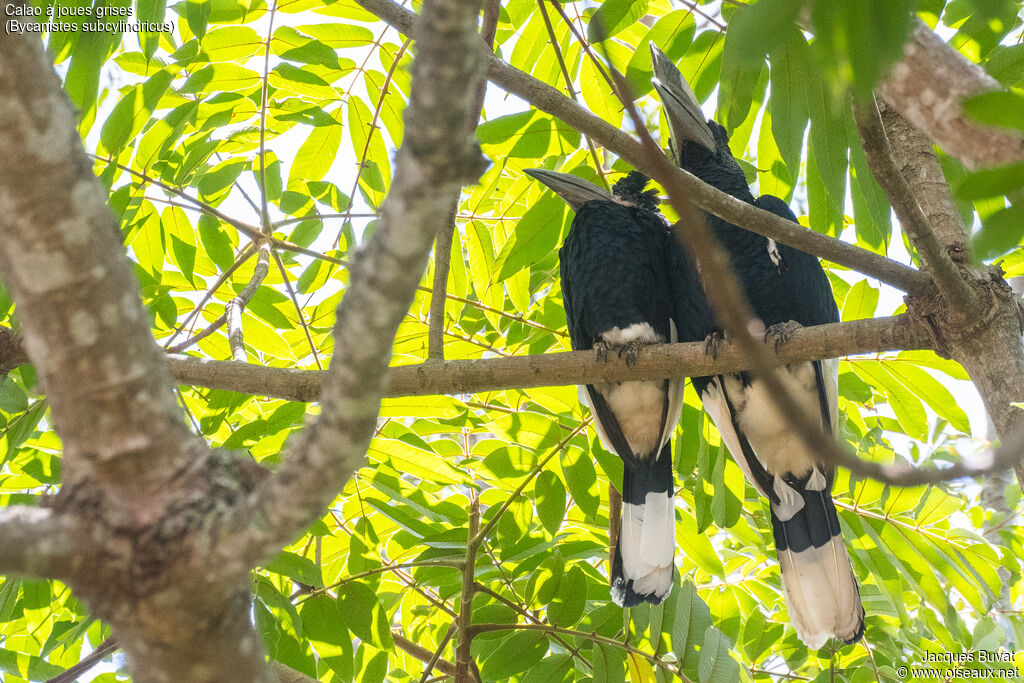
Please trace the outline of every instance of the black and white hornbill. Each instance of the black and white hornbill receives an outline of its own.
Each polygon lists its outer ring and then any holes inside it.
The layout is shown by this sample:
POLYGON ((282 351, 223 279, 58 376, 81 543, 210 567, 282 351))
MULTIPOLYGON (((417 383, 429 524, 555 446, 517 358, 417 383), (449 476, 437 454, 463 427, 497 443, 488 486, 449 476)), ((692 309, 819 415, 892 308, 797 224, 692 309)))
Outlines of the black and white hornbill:
MULTIPOLYGON (((560 195, 577 212, 559 254, 561 283, 570 339, 573 350, 596 350, 601 357, 613 352, 630 362, 643 346, 675 341, 669 275, 670 237, 666 221, 656 212, 657 199, 653 191, 643 191, 648 179, 634 171, 613 186, 614 196, 574 176, 537 169, 525 171, 560 195)), ((670 438, 679 419, 682 399, 681 379, 597 383, 580 387, 580 400, 589 406, 599 438, 606 449, 618 455, 624 463, 621 528, 615 549, 611 577, 611 598, 621 606, 634 606, 646 601, 657 605, 669 595, 673 582, 675 539, 675 516, 670 438)))
MULTIPOLYGON (((759 380, 743 372, 691 380, 730 451, 753 486, 770 501, 771 520, 789 615, 800 639, 811 648, 821 647, 831 635, 849 644, 863 636, 864 611, 831 494, 835 470, 821 461, 790 428, 759 380)), ((743 229, 708 213, 708 224, 726 250, 753 309, 767 329, 765 340, 783 344, 795 327, 838 322, 839 316, 828 277, 814 256, 743 229)), ((741 200, 795 222, 796 217, 783 200, 766 194, 754 199, 739 163, 731 155, 727 131, 712 120, 706 122, 688 85, 671 61, 652 45, 656 87, 670 123, 676 163, 705 182, 741 200)), ((825 430, 834 433, 837 419, 838 360, 793 363, 775 372, 804 409, 820 416, 825 430)), ((680 325, 682 341, 701 339, 701 331, 680 325)), ((704 333, 717 344, 719 330, 711 323, 704 333)))

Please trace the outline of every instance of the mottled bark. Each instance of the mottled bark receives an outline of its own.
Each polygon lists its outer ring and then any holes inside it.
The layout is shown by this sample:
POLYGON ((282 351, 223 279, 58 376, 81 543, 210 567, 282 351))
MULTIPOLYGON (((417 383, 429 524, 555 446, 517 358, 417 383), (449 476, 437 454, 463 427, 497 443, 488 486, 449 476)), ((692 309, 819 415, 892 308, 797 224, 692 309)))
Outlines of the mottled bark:
MULTIPOLYGON (((1012 404, 1024 401, 1024 352, 1020 337, 1024 329, 1024 312, 1019 298, 1004 280, 998 267, 970 266, 966 261, 967 234, 944 179, 939 163, 926 136, 893 110, 882 107, 882 118, 894 164, 901 169, 911 200, 926 208, 928 234, 924 238, 937 240, 952 259, 960 264, 956 270, 964 285, 970 288, 977 303, 968 308, 957 307, 935 297, 908 297, 908 312, 917 318, 932 337, 932 345, 941 353, 958 361, 965 369, 981 395, 986 410, 1000 438, 1005 442, 1024 433, 1024 412, 1012 404)), ((1024 486, 1024 453, 1015 464, 1019 482, 1024 486)), ((908 235, 916 246, 921 244, 921 235, 909 231, 908 235)))
POLYGON ((41 385, 49 395, 53 423, 64 442, 63 476, 66 486, 90 479, 157 515, 163 505, 163 483, 187 462, 180 454, 190 435, 175 403, 170 377, 149 329, 149 317, 140 300, 133 267, 125 254, 116 220, 105 202, 106 191, 95 175, 76 132, 75 115, 36 36, 0 35, 0 148, 5 151, 0 170, 0 273, 17 306, 26 351, 36 368, 41 385))
POLYGON ((894 160, 911 189, 928 222, 940 243, 944 244, 953 262, 967 263, 967 233, 960 213, 953 202, 952 195, 931 141, 884 101, 880 101, 878 106, 894 160))
POLYGON ((50 509, 24 506, 13 506, 0 509, 0 574, 13 574, 40 577, 65 578, 70 574, 73 561, 73 544, 74 524, 73 520, 50 509))
POLYGON ((915 19, 912 35, 905 47, 902 60, 894 65, 878 88, 880 96, 949 154, 971 169, 1024 161, 1024 139, 1019 133, 978 124, 963 114, 962 101, 968 97, 1003 88, 977 64, 972 63, 947 44, 919 19, 915 19))

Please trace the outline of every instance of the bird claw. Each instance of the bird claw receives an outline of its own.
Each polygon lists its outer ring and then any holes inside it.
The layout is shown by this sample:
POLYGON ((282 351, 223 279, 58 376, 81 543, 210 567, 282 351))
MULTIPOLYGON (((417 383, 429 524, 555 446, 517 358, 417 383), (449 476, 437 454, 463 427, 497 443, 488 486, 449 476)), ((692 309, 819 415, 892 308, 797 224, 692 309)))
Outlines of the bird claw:
POLYGON ((712 355, 713 360, 717 360, 717 352, 720 345, 723 341, 726 343, 732 343, 727 332, 721 332, 716 330, 707 335, 705 339, 705 355, 712 355))
POLYGON ((801 324, 793 320, 777 323, 768 327, 764 334, 764 343, 773 343, 775 352, 778 352, 779 346, 787 343, 794 332, 802 327, 801 324))
POLYGON ((617 357, 625 360, 627 366, 631 366, 635 363, 641 349, 649 344, 639 341, 632 341, 621 344, 615 344, 604 341, 597 341, 593 347, 600 362, 608 362, 609 353, 613 350, 617 350, 617 357))
POLYGON ((641 348, 646 345, 642 342, 632 341, 624 344, 619 347, 618 354, 619 358, 624 358, 628 368, 635 363, 641 348))

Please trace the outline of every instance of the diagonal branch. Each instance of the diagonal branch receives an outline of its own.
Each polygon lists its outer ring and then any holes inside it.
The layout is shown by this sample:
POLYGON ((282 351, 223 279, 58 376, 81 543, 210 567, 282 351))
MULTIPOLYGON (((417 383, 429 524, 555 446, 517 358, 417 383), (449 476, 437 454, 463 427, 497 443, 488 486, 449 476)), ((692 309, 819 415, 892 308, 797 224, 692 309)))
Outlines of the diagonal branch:
POLYGON ((37 36, 5 34, 0 42, 0 145, 5 157, 0 167, 0 195, 5 201, 0 216, 0 271, 17 307, 28 352, 50 401, 54 425, 64 444, 64 484, 74 484, 92 475, 111 487, 111 493, 136 501, 162 488, 172 475, 195 457, 189 448, 198 443, 184 422, 176 402, 171 379, 149 327, 149 316, 142 304, 134 268, 124 250, 117 221, 104 200, 108 193, 94 174, 77 132, 75 115, 37 36))
POLYGON ((67 578, 73 562, 72 542, 74 535, 73 520, 48 508, 21 506, 0 508, 0 564, 0 575, 20 575, 47 578, 67 578))
POLYGON ((858 129, 868 163, 879 184, 887 194, 904 230, 916 248, 927 271, 932 277, 941 295, 957 310, 965 315, 977 309, 978 298, 968 285, 961 272, 937 237, 908 183, 895 163, 885 129, 873 98, 862 103, 854 103, 853 108, 858 129))
POLYGON ((967 234, 963 219, 953 200, 952 194, 937 156, 932 141, 889 105, 876 99, 893 160, 906 181, 939 241, 949 253, 955 263, 968 263, 967 234))
POLYGON ((351 264, 351 282, 339 307, 334 331, 335 350, 320 396, 322 412, 317 421, 305 429, 279 469, 242 504, 230 511, 212 537, 219 539, 212 551, 226 573, 257 564, 290 540, 317 517, 365 459, 366 450, 375 428, 396 329, 407 313, 428 258, 433 239, 448 218, 448 208, 464 183, 475 182, 487 164, 471 137, 467 114, 481 70, 481 50, 476 30, 477 6, 458 0, 427 0, 423 5, 417 55, 413 65, 410 101, 405 113, 406 137, 396 159, 394 180, 382 207, 379 227, 351 264))
MULTIPOLYGON (((614 127, 587 111, 555 89, 492 55, 487 58, 487 77, 501 88, 524 99, 538 109, 551 114, 621 157, 639 170, 653 177, 673 178, 697 206, 736 225, 876 278, 903 291, 917 294, 929 291, 933 286, 928 275, 869 251, 802 227, 780 217, 741 201, 706 184, 684 170, 674 167, 669 171, 655 168, 641 145, 624 131, 614 127)), ((388 0, 355 0, 361 6, 404 33, 416 35, 416 15, 388 0)))

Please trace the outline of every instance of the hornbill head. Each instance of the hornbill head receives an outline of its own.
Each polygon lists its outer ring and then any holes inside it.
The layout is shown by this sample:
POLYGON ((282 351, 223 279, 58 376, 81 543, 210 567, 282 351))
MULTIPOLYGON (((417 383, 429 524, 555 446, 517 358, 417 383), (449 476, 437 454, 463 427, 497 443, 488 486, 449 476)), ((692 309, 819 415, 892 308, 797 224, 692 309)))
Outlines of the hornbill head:
POLYGON ((557 194, 575 211, 588 201, 595 200, 611 201, 614 197, 605 190, 581 178, 570 174, 541 169, 525 169, 524 172, 528 175, 539 181, 557 194))
POLYGON ((678 157, 685 142, 694 142, 712 152, 716 151, 716 141, 708 127, 698 101, 692 90, 672 61, 652 42, 651 47, 654 76, 651 82, 662 100, 670 127, 674 150, 678 157))

